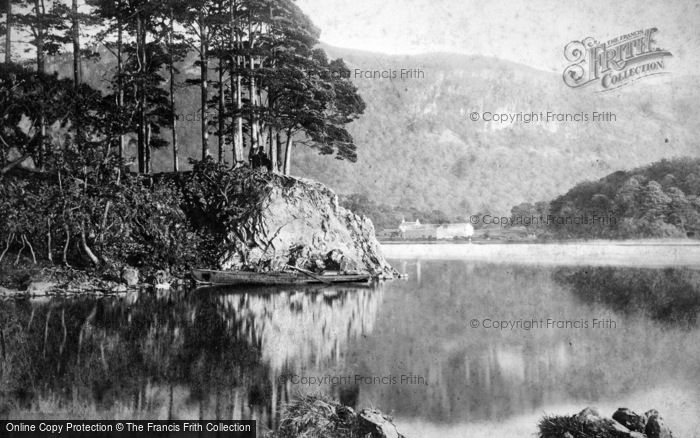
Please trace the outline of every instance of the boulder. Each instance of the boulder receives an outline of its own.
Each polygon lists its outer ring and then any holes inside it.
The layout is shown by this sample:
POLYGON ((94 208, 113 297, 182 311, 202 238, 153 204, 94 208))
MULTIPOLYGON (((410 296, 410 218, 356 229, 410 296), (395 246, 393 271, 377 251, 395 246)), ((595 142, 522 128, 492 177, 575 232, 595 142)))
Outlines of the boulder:
POLYGON ((627 427, 616 420, 602 417, 596 409, 587 407, 573 417, 574 420, 582 424, 587 424, 598 430, 603 431, 614 432, 615 436, 629 437, 631 435, 631 431, 627 427))
POLYGON ((573 417, 575 420, 581 422, 598 422, 603 419, 595 408, 587 407, 573 417))
POLYGON ((632 432, 626 427, 620 423, 614 420, 606 419, 602 419, 602 424, 606 425, 611 429, 615 431, 617 435, 626 437, 630 436, 632 432))
POLYGON ((612 418, 630 430, 643 433, 645 431, 646 421, 646 416, 639 415, 627 408, 618 408, 616 412, 613 414, 612 418))
POLYGON ((169 282, 170 276, 165 270, 159 270, 155 272, 152 280, 153 284, 156 289, 170 289, 170 280, 169 282))
POLYGON ((45 296, 49 294, 53 290, 57 288, 58 284, 54 282, 46 281, 32 281, 27 288, 26 293, 31 296, 45 296))
POLYGON ((648 438, 672 438, 673 436, 671 431, 669 427, 665 425, 663 419, 657 410, 651 410, 645 413, 646 421, 645 433, 648 438))
POLYGON ((130 287, 138 286, 139 282, 139 272, 136 268, 130 267, 126 267, 122 269, 120 278, 122 283, 130 287))
POLYGON ((331 265, 336 264, 339 272, 366 272, 378 277, 393 278, 396 273, 384 258, 372 223, 368 218, 357 215, 339 205, 337 195, 322 184, 310 180, 278 175, 269 175, 264 178, 257 178, 249 182, 258 186, 253 191, 264 193, 262 200, 255 205, 238 220, 232 222, 227 232, 226 247, 218 263, 223 270, 245 268, 259 270, 278 270, 288 264, 314 271, 324 270, 337 270, 331 265))
POLYGON ((124 293, 128 291, 127 286, 123 284, 119 284, 114 286, 110 289, 110 292, 115 293, 124 293))
POLYGON ((403 436, 399 434, 395 426, 388 417, 383 415, 380 411, 368 409, 365 409, 359 413, 360 436, 367 436, 373 438, 402 438, 403 436))

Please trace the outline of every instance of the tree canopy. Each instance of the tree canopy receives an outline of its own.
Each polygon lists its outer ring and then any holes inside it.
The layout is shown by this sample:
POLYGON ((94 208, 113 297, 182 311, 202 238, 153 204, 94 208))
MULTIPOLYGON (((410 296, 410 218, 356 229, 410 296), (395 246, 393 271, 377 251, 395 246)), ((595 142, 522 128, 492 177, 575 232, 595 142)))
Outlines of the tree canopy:
MULTIPOLYGON (((317 48, 320 32, 293 0, 92 0, 79 8, 76 0, 36 0, 32 2, 12 2, 18 5, 12 15, 8 14, 1 30, 8 36, 7 28, 14 26, 14 35, 22 34, 34 49, 37 78, 46 70, 47 57, 64 52, 74 54, 74 88, 82 85, 80 61, 90 53, 81 44, 80 36, 89 35, 91 41, 103 47, 102 62, 111 66, 107 78, 110 84, 99 106, 79 108, 75 96, 63 96, 75 106, 69 113, 77 117, 68 124, 74 143, 105 142, 109 145, 105 150, 126 160, 124 149, 131 142, 136 143, 138 170, 145 173, 151 172, 151 150, 172 145, 174 169, 178 170, 177 106, 175 96, 184 86, 197 85, 200 93, 201 158, 211 157, 210 133, 218 138, 218 160, 234 167, 251 163, 254 157, 264 156, 271 171, 289 173, 294 144, 302 144, 342 160, 357 161, 356 146, 345 126, 364 112, 365 104, 350 80, 343 60, 330 60, 323 50, 317 48), (88 110, 107 122, 100 131, 83 126, 82 116, 88 110), (182 79, 178 72, 183 67, 197 67, 199 74, 196 79, 182 79)), ((50 133, 54 118, 51 108, 39 113, 37 124, 40 140, 47 150, 56 148, 50 133)), ((14 146, 37 155, 34 160, 41 163, 40 150, 27 140, 10 133, 18 130, 6 122, 6 129, 0 135, 11 137, 14 146)), ((8 72, 15 68, 8 64, 4 67, 8 72)))

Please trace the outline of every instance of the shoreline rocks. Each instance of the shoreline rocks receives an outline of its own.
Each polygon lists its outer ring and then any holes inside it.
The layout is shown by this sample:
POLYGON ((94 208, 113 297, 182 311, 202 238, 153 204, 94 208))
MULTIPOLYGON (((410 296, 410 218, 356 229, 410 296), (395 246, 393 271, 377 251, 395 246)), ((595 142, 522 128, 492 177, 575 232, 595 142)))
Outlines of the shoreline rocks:
POLYGON ((320 395, 300 395, 283 408, 279 429, 266 435, 266 438, 328 437, 329 438, 359 437, 368 438, 407 438, 399 433, 391 418, 375 409, 364 409, 358 412, 352 408, 320 395))
POLYGON ((672 432, 665 424, 658 411, 654 409, 647 411, 644 415, 640 415, 625 407, 618 408, 611 418, 601 417, 596 409, 588 407, 573 416, 560 416, 544 417, 539 424, 539 438, 546 438, 673 438, 672 432))
POLYGON ((136 268, 128 267, 129 266, 122 268, 120 275, 120 282, 128 287, 136 287, 139 283, 139 272, 136 268))

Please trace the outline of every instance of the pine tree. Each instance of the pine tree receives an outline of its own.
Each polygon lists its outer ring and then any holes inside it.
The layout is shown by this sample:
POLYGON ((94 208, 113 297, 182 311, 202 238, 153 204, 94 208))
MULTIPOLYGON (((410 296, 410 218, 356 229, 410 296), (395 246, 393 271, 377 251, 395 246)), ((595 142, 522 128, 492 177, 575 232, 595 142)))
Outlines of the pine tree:
POLYGON ((0 4, 0 14, 5 14, 5 24, 0 26, 0 35, 4 35, 5 39, 5 43, 4 47, 5 51, 5 57, 4 62, 9 65, 12 61, 12 39, 13 17, 13 0, 3 0, 2 4, 0 4))

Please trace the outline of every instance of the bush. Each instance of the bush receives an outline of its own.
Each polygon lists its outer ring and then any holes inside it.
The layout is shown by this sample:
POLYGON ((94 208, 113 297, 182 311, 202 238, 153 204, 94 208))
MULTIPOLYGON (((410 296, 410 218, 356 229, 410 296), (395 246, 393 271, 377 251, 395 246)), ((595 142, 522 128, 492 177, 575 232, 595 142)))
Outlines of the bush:
POLYGON ((65 166, 55 176, 39 175, 28 177, 5 177, 0 179, 0 209, 5 212, 0 219, 0 237, 5 243, 4 250, 31 251, 41 258, 76 266, 128 264, 163 268, 184 269, 196 261, 201 238, 191 225, 181 207, 182 195, 174 182, 163 181, 153 184, 141 177, 122 172, 118 166, 102 166, 92 169, 86 166, 81 170, 65 166))

